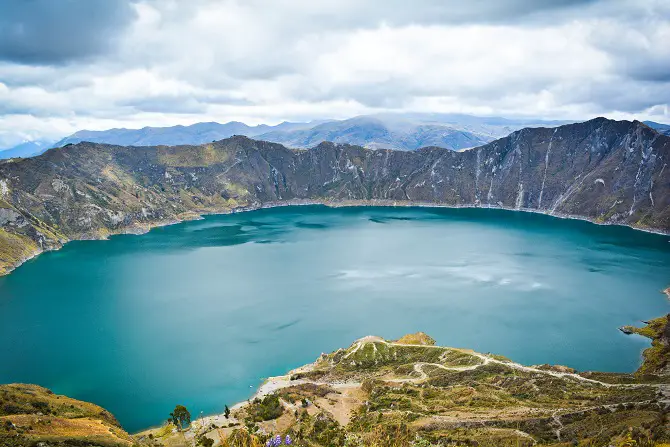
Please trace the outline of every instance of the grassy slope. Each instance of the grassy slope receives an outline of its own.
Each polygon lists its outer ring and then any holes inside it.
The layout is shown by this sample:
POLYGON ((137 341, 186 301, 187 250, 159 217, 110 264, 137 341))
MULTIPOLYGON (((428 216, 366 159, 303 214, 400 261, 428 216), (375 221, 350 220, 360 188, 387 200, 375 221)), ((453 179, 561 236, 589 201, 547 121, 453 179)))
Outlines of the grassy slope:
MULTIPOLYGON (((670 403, 670 377, 660 374, 618 378, 613 374, 606 375, 607 382, 586 378, 563 367, 526 367, 496 356, 479 354, 471 351, 434 346, 426 334, 411 334, 391 343, 376 337, 367 337, 356 342, 350 347, 322 356, 314 364, 297 370, 285 377, 271 378, 264 387, 275 397, 256 400, 235 410, 230 419, 213 417, 191 429, 186 437, 194 442, 204 436, 214 439, 219 445, 221 439, 238 439, 221 445, 238 446, 256 442, 262 446, 269 435, 290 435, 298 446, 308 447, 327 446, 368 447, 474 445, 487 446, 576 445, 653 446, 670 441, 668 410, 670 403), (260 413, 272 415, 268 420, 257 417, 260 413), (284 411, 276 412, 277 397, 284 411), (617 382, 634 381, 626 385, 617 382)), ((163 431, 157 442, 174 445, 177 435, 163 431)), ((146 431, 138 439, 143 442, 149 438, 146 431)))
POLYGON ((30 446, 42 443, 49 445, 73 445, 86 446, 90 445, 111 446, 128 446, 134 443, 133 438, 122 429, 113 415, 97 405, 54 394, 49 390, 35 385, 11 384, 9 385, 0 385, 0 446, 30 446))
POLYGON ((35 242, 28 237, 10 233, 0 228, 0 275, 6 274, 16 264, 18 260, 26 259, 37 254, 39 250, 35 242))
POLYGON ((652 346, 643 352, 644 362, 638 370, 637 374, 644 375, 649 374, 670 373, 670 313, 668 315, 654 319, 648 322, 646 326, 639 328, 631 326, 625 326, 622 330, 628 333, 634 333, 648 338, 652 340, 652 346))
MULTIPOLYGON (((269 379, 270 392, 264 397, 235 409, 229 419, 220 416, 194 422, 189 430, 181 433, 167 426, 131 437, 120 428, 115 418, 101 407, 54 394, 38 385, 0 385, 0 446, 75 445, 129 446, 135 444, 150 446, 193 446, 206 437, 225 447, 262 446, 269 435, 290 434, 296 447, 390 447, 468 445, 494 446, 569 445, 654 446, 670 441, 668 414, 670 403, 670 378, 664 368, 657 369, 657 356, 645 356, 645 374, 619 380, 611 374, 606 375, 607 384, 591 377, 586 378, 561 367, 526 367, 497 356, 479 354, 472 351, 435 346, 431 338, 421 333, 406 336, 393 343, 377 337, 365 337, 351 346, 320 357, 315 363, 284 377, 269 379)), ((666 332, 668 317, 654 321, 639 331, 658 342, 666 332)))

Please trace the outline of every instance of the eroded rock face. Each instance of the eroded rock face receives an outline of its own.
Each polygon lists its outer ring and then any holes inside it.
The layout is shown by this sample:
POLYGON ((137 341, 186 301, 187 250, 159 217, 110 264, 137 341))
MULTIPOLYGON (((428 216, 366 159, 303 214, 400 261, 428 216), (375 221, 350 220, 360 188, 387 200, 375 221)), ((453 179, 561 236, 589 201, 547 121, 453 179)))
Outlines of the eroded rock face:
POLYGON ((24 221, 21 214, 12 209, 0 208, 0 227, 3 227, 7 225, 20 224, 24 221))
POLYGON ((0 179, 11 179, 0 186, 8 206, 4 219, 13 219, 18 211, 31 223, 20 229, 12 227, 11 231, 28 235, 28 227, 38 227, 47 244, 51 239, 98 238, 115 232, 134 231, 208 212, 221 212, 240 207, 256 207, 279 202, 307 202, 365 204, 435 204, 453 206, 500 207, 582 217, 601 222, 622 224, 666 232, 670 229, 670 139, 639 122, 615 121, 602 118, 555 128, 524 129, 484 146, 460 153, 432 146, 414 151, 370 150, 357 146, 323 143, 309 150, 291 150, 277 144, 237 137, 199 146, 126 147, 87 143, 51 150, 39 157, 0 164, 0 179))
POLYGON ((4 197, 8 195, 9 193, 9 188, 7 180, 4 180, 0 179, 0 197, 4 197))

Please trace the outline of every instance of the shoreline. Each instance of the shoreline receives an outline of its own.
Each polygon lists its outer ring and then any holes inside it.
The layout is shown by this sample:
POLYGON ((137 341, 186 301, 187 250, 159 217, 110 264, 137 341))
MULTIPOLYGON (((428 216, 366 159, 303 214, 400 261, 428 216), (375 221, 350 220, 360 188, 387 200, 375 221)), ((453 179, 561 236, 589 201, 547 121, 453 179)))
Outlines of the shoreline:
MULTIPOLYGON (((296 374, 313 371, 319 361, 327 353, 322 353, 314 361, 290 370, 286 374, 266 377, 250 397, 229 407, 231 411, 242 409, 257 399, 261 399, 270 394, 287 387, 308 383, 314 383, 314 381, 299 379, 290 379, 296 374)), ((224 421, 228 423, 234 421, 240 423, 234 418, 226 418, 224 412, 205 415, 192 421, 198 423, 198 427, 189 428, 183 432, 194 435, 205 426, 219 425, 224 421)), ((467 348, 457 348, 437 345, 433 347, 469 351, 482 358, 491 358, 491 361, 505 363, 524 370, 538 370, 537 364, 528 366, 511 360, 505 360, 501 361, 495 360, 495 354, 482 354, 467 348)), ((573 370, 573 372, 559 373, 569 376, 577 376, 585 381, 604 384, 604 383, 579 375, 584 373, 604 371, 581 371, 573 370)), ((160 429, 165 425, 147 427, 132 434, 132 436, 142 436, 160 429)), ((653 346, 652 340, 633 331, 628 332, 623 330, 624 326, 617 329, 627 336, 637 335, 648 341, 648 346, 643 352, 653 346)), ((336 383, 323 382, 334 388, 361 385, 346 382, 336 383)), ((623 374, 635 374, 645 363, 645 357, 641 354, 638 370, 623 374)), ((368 339, 378 339, 390 343, 376 336, 367 336, 357 339, 354 343, 368 339)), ((659 291, 670 299, 670 287, 659 291)), ((613 383, 606 386, 618 386, 613 383)), ((551 364, 551 366, 562 366, 551 364)), ((551 371, 546 373, 552 375, 551 371)), ((411 344, 407 346, 415 346, 411 344)))
MULTIPOLYGON (((88 237, 92 235, 65 240, 60 240, 57 247, 46 249, 41 249, 14 266, 7 269, 0 277, 7 275, 25 263, 46 252, 61 250, 68 242, 83 241, 104 241, 113 236, 126 235, 143 235, 156 228, 160 228, 203 219, 208 216, 221 216, 275 208, 307 206, 324 206, 330 208, 348 208, 377 207, 400 208, 470 209, 485 209, 537 214, 564 220, 571 220, 582 221, 601 226, 615 226, 662 236, 670 236, 670 231, 666 232, 614 222, 599 222, 587 217, 574 215, 552 213, 547 211, 527 208, 513 208, 494 205, 479 205, 475 204, 453 205, 428 202, 398 201, 374 199, 372 200, 345 200, 341 201, 319 200, 291 200, 276 202, 257 203, 229 209, 211 210, 183 213, 175 219, 131 225, 115 231, 109 231, 101 237, 88 237)), ((283 375, 268 377, 262 382, 248 399, 236 403, 230 406, 230 410, 237 410, 250 404, 254 399, 263 397, 285 387, 301 383, 301 381, 291 381, 290 377, 295 373, 308 371, 317 361, 295 368, 283 375)), ((193 420, 201 427, 220 423, 222 419, 226 421, 223 413, 213 413, 193 420)), ((163 427, 158 425, 148 427, 132 434, 134 437, 163 427)), ((660 291, 670 300, 670 287, 660 291)))
MULTIPOLYGON (((248 399, 238 402, 228 407, 232 411, 242 409, 248 405, 257 398, 259 399, 264 397, 286 387, 304 383, 300 380, 290 380, 294 374, 308 372, 312 370, 318 361, 318 359, 313 362, 292 369, 285 374, 277 376, 272 376, 265 378, 248 399)), ((230 423, 230 419, 225 417, 225 413, 214 413, 193 419, 191 424, 198 423, 199 428, 218 423, 222 420, 230 423)), ((131 434, 133 436, 140 436, 146 433, 161 429, 165 425, 157 425, 148 427, 131 434)), ((184 433, 192 431, 190 426, 184 433)))
MULTIPOLYGON (((319 383, 330 386, 334 389, 352 387, 360 387, 362 383, 346 382, 319 382, 298 378, 292 380, 295 374, 313 371, 321 359, 328 354, 322 352, 315 361, 290 370, 285 374, 266 378, 263 382, 248 399, 238 402, 228 408, 232 411, 242 409, 250 404, 256 399, 260 399, 281 389, 302 384, 319 383)), ((484 354, 465 348, 459 348, 437 345, 406 344, 412 346, 444 348, 460 351, 467 351, 484 360, 484 365, 490 362, 504 364, 515 369, 538 372, 557 377, 572 377, 576 380, 592 383, 607 387, 670 386, 663 383, 659 384, 650 383, 630 384, 620 384, 604 382, 586 377, 580 374, 599 371, 579 371, 575 370, 563 372, 541 369, 536 365, 525 365, 508 359, 500 360, 496 359, 495 354, 488 353, 484 354)), ((205 415, 194 419, 188 429, 182 432, 185 436, 195 438, 205 428, 214 425, 222 427, 224 422, 228 424, 235 423, 236 427, 242 425, 235 417, 226 418, 224 412, 205 415)), ((376 336, 366 336, 354 341, 351 346, 367 340, 378 341, 389 344, 404 345, 395 341, 388 341, 376 336)), ((147 427, 130 435, 135 436, 145 436, 155 431, 162 429, 165 425, 147 427)), ((670 295, 670 286, 660 292, 670 295)), ((645 363, 645 359, 641 356, 640 367, 645 363)), ((638 334, 631 332, 634 336, 638 334)))
MULTIPOLYGON (((670 230, 665 231, 658 229, 645 228, 616 222, 599 222, 594 219, 583 216, 557 213, 529 208, 514 208, 494 205, 468 204, 458 205, 427 202, 401 201, 382 199, 358 200, 318 200, 297 199, 284 201, 257 203, 229 209, 193 211, 184 213, 169 220, 134 224, 116 231, 106 229, 104 236, 96 237, 92 234, 83 234, 79 237, 58 241, 58 245, 47 249, 40 248, 29 256, 11 265, 6 266, 0 273, 0 277, 8 275, 27 262, 46 252, 61 250, 68 242, 92 240, 103 241, 118 235, 143 235, 154 229, 196 220, 201 220, 208 216, 226 215, 267 209, 296 206, 325 206, 331 208, 381 207, 400 208, 474 209, 484 209, 537 214, 564 220, 574 220, 587 222, 595 225, 620 227, 662 236, 670 236, 670 230)), ((670 300, 670 286, 667 293, 670 300)))

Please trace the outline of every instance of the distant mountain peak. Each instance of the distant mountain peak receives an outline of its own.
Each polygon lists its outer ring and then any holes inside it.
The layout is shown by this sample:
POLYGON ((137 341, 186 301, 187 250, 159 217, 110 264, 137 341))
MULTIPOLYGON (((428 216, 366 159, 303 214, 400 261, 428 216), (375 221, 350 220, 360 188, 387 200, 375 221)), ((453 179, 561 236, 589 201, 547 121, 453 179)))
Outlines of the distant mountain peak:
POLYGON ((85 141, 131 146, 180 145, 209 143, 237 135, 244 135, 255 139, 279 143, 295 148, 311 148, 323 141, 352 144, 374 149, 414 150, 426 146, 434 146, 457 150, 480 146, 524 127, 551 127, 562 123, 557 121, 521 120, 492 117, 480 117, 458 114, 414 113, 381 113, 371 115, 361 115, 342 120, 317 120, 307 123, 285 121, 273 126, 263 124, 251 126, 239 121, 231 121, 223 124, 212 121, 166 127, 156 127, 146 126, 140 129, 115 128, 101 131, 91 130, 80 130, 56 143, 20 148, 14 151, 0 151, 0 158, 37 155, 49 146, 61 147, 69 143, 85 141))

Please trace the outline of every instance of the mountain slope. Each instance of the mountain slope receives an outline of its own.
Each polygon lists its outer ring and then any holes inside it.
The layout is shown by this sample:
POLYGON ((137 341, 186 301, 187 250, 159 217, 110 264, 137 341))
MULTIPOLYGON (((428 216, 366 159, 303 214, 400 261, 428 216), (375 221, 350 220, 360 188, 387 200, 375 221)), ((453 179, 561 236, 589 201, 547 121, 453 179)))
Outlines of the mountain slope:
POLYGON ((666 124, 658 123, 651 121, 644 121, 643 123, 660 133, 670 136, 670 125, 666 124))
POLYGON ((25 142, 11 148, 0 150, 0 159, 4 159, 21 157, 23 158, 35 156, 45 152, 48 148, 54 147, 53 141, 31 141, 29 142, 25 142))
POLYGON ((0 385, 0 446, 47 446, 52 445, 84 447, 88 446, 129 447, 136 444, 135 440, 122 429, 114 416, 99 406, 55 394, 49 390, 35 385, 18 384, 0 385))
POLYGON ((362 116, 341 121, 327 122, 307 129, 289 130, 276 130, 258 135, 258 139, 281 143, 291 147, 305 148, 314 146, 325 141, 358 145, 369 148, 380 149, 411 150, 427 146, 437 146, 455 150, 483 145, 494 138, 474 130, 467 131, 457 126, 438 123, 427 123, 402 120, 389 121, 372 116, 362 116))
POLYGON ((525 120, 515 120, 493 117, 480 117, 458 114, 401 114, 388 113, 356 117, 344 120, 313 121, 309 123, 299 123, 283 122, 274 126, 265 125, 249 126, 240 122, 230 122, 223 124, 212 122, 197 123, 189 126, 147 127, 140 129, 112 129, 101 131, 81 130, 57 142, 29 142, 13 148, 0 151, 0 159, 39 155, 51 147, 59 147, 84 141, 129 146, 140 146, 202 144, 239 135, 280 143, 297 148, 309 148, 326 141, 359 145, 370 148, 382 148, 402 150, 412 150, 420 147, 435 146, 456 150, 478 146, 507 135, 513 131, 526 127, 555 126, 566 123, 557 121, 525 120))
POLYGON ((292 150, 280 145, 238 137, 198 146, 128 147, 83 143, 49 151, 37 158, 0 162, 0 268, 6 271, 39 251, 56 248, 69 239, 100 238, 117 232, 144 231, 153 226, 190 218, 203 213, 225 212, 237 208, 254 208, 278 203, 313 202, 332 204, 428 204, 495 207, 545 212, 557 216, 574 216, 605 223, 616 223, 665 232, 670 231, 670 139, 637 122, 598 120, 552 128, 524 129, 484 146, 461 153, 434 147, 412 151, 370 150, 357 146, 323 143, 310 150, 292 150))
POLYGON ((429 146, 436 146, 454 150, 459 150, 479 146, 498 138, 506 136, 512 132, 526 127, 555 126, 567 123, 556 121, 513 120, 495 117, 481 117, 459 114, 407 113, 403 114, 391 113, 383 113, 374 115, 361 116, 341 121, 330 121, 309 128, 289 130, 276 130, 258 135, 259 139, 281 143, 291 147, 308 148, 325 141, 358 145, 370 148, 378 148, 402 150, 412 150, 429 146))
POLYGON ((187 144, 201 144, 223 139, 236 135, 255 136, 267 132, 272 129, 283 130, 299 129, 310 125, 303 123, 293 123, 285 122, 275 126, 262 125, 250 126, 240 122, 230 122, 223 124, 212 122, 203 122, 188 126, 156 127, 147 127, 140 129, 113 129, 102 131, 91 131, 85 130, 79 131, 57 142, 53 147, 61 147, 67 144, 75 144, 83 141, 130 146, 176 145, 187 144))

